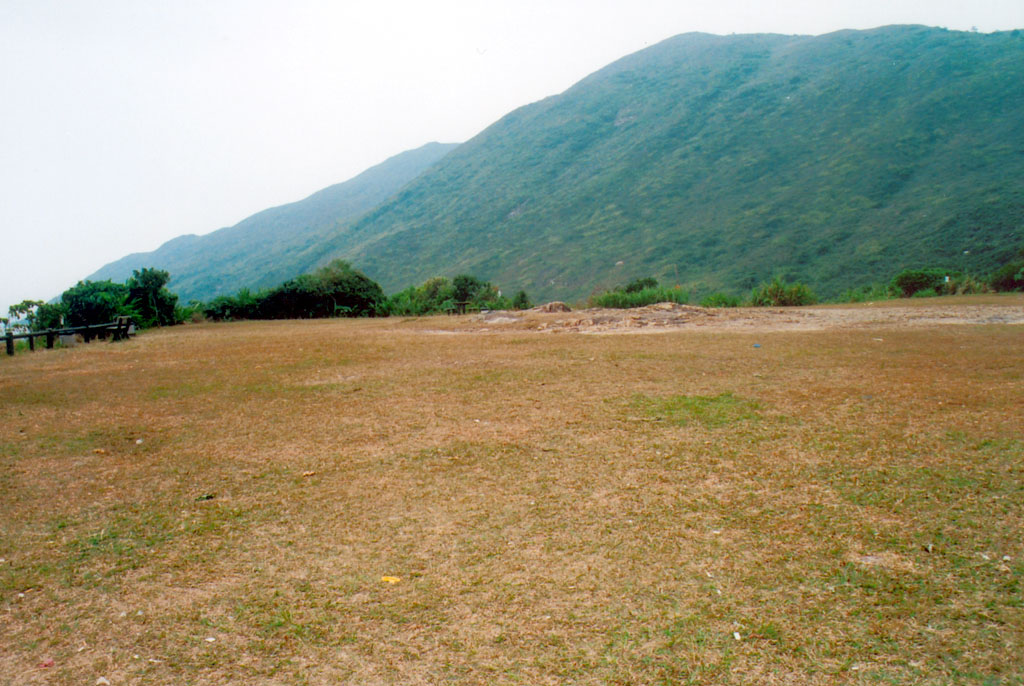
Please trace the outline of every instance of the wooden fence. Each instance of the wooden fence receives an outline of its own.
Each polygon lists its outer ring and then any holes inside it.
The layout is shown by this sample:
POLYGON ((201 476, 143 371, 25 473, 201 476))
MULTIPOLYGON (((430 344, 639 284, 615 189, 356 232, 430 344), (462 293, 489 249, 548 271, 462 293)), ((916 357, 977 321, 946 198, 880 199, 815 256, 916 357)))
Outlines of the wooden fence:
POLYGON ((53 349, 57 336, 81 334, 86 343, 95 338, 104 339, 110 335, 113 341, 125 340, 135 331, 129 316, 120 316, 113 322, 103 324, 55 329, 18 334, 8 330, 5 337, 7 355, 13 356, 15 351, 14 340, 27 338, 30 350, 34 351, 37 338, 45 339, 45 345, 46 349, 53 349))

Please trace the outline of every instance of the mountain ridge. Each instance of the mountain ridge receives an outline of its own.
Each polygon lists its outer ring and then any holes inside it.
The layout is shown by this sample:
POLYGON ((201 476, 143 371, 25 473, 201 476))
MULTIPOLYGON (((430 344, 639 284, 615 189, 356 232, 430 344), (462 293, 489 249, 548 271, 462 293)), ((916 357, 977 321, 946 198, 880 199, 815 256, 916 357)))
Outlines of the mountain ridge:
POLYGON ((168 270, 172 276, 168 286, 184 300, 205 299, 246 288, 256 289, 273 286, 317 266, 321 257, 316 247, 325 236, 380 203, 459 145, 434 142, 393 156, 346 181, 323 188, 300 200, 262 210, 229 227, 224 227, 203 235, 187 234, 170 239, 152 252, 134 253, 106 265, 89 276, 88 280, 125 280, 136 268, 153 267, 168 270))
POLYGON ((775 273, 810 282, 828 295, 870 280, 885 280, 898 268, 940 263, 980 270, 993 267, 1024 239, 1024 196, 1008 178, 1021 169, 1022 136, 1018 122, 1024 96, 1017 84, 1024 75, 1024 40, 1019 32, 972 34, 918 26, 896 26, 807 37, 772 34, 744 36, 681 35, 614 62, 559 94, 511 112, 333 240, 334 247, 391 290, 441 272, 467 271, 541 297, 579 298, 596 289, 648 274, 697 290, 743 290, 775 273), (941 227, 926 226, 929 211, 943 218, 941 227))
MULTIPOLYGON (((872 281, 885 281, 902 268, 937 266, 981 272, 995 267, 1024 242, 1024 188, 1013 180, 1024 177, 1024 88, 1024 36, 1021 31, 980 34, 908 25, 832 32, 821 36, 681 34, 617 60, 557 94, 513 110, 471 139, 449 151, 374 206, 291 247, 290 265, 318 266, 334 258, 347 259, 392 292, 439 274, 471 273, 511 291, 524 288, 535 298, 579 299, 595 291, 647 275, 700 293, 716 290, 740 292, 774 275, 807 282, 826 297, 872 281)), ((222 293, 244 287, 225 263, 222 293)))

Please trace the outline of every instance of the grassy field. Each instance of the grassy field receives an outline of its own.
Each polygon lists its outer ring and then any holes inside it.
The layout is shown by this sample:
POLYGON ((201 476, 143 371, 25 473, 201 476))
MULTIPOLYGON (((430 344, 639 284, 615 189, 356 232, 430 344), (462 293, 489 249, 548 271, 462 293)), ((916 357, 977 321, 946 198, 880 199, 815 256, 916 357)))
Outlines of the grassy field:
POLYGON ((0 684, 1020 684, 1024 679, 1024 327, 1002 325, 794 332, 683 331, 636 336, 486 332, 443 319, 197 324, 143 334, 129 342, 23 354, 0 362, 0 684))

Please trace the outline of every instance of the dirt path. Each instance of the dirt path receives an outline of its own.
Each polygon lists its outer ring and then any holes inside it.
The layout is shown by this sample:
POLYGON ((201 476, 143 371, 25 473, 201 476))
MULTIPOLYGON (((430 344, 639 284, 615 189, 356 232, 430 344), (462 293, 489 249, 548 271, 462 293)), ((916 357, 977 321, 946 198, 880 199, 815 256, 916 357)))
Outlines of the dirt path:
POLYGON ((550 332, 614 333, 643 333, 692 328, 737 330, 745 331, 816 330, 897 326, 903 328, 971 324, 1024 324, 1024 295, 933 299, 927 302, 919 300, 882 302, 839 306, 835 305, 781 308, 706 308, 668 303, 627 310, 605 309, 585 309, 568 312, 544 312, 537 309, 524 312, 493 312, 476 316, 467 328, 478 331, 531 330, 550 332))

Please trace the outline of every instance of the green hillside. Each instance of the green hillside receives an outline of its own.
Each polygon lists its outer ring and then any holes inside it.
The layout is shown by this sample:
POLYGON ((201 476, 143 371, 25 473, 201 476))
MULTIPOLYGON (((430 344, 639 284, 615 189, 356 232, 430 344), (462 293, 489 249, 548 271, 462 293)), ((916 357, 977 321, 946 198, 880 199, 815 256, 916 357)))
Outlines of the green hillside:
POLYGON ((519 109, 458 148, 383 205, 332 235, 321 247, 324 257, 348 258, 391 292, 437 274, 468 272, 512 290, 524 288, 536 298, 577 298, 638 276, 652 275, 697 291, 744 290, 776 273, 809 282, 825 297, 862 282, 887 279, 900 268, 930 265, 986 271, 1007 258, 1024 240, 1024 33, 977 34, 914 26, 901 26, 812 37, 681 35, 623 59, 594 74, 562 94, 519 109))
POLYGON ((155 267, 166 270, 173 276, 168 286, 185 301, 193 299, 206 300, 218 294, 233 293, 244 287, 254 289, 275 286, 324 262, 326 240, 346 225, 385 200, 453 149, 455 144, 432 143, 395 156, 348 181, 326 188, 300 201, 262 211, 233 226, 200 236, 184 235, 169 241, 153 252, 133 254, 105 266, 87 278, 91 280, 109 279, 122 283, 136 268, 155 267))

